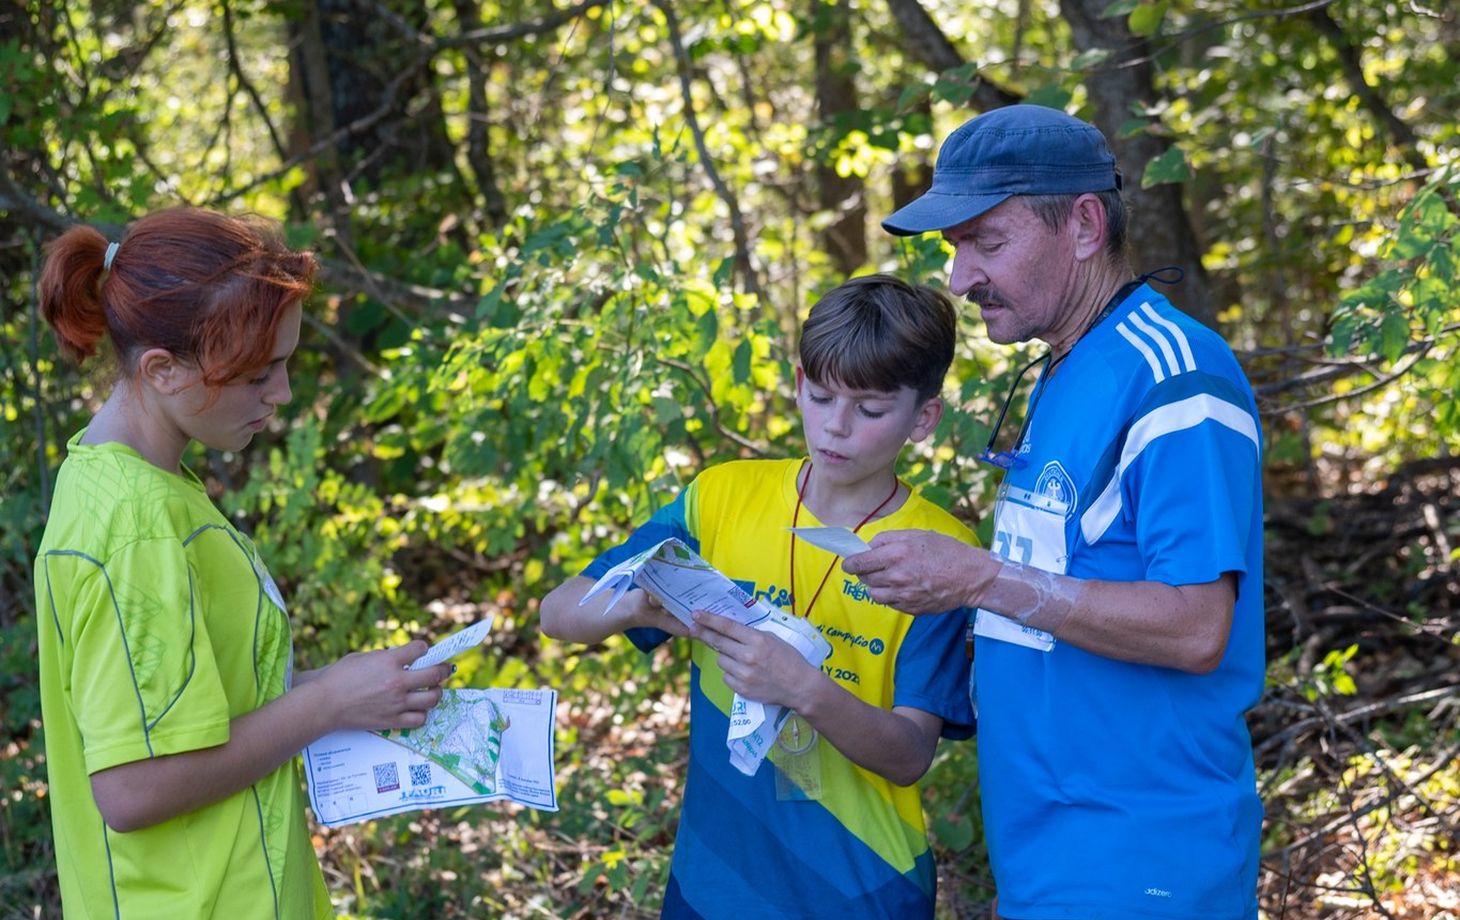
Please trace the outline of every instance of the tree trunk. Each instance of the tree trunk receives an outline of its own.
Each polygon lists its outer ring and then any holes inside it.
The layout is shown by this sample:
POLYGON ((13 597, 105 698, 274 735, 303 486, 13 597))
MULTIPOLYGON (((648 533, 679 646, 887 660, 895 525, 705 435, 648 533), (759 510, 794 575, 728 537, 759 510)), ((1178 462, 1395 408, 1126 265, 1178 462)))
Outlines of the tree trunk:
MULTIPOLYGON (((469 45, 464 47, 468 72, 468 162, 474 175, 487 221, 497 229, 507 221, 508 209, 497 180, 490 142, 489 100, 487 88, 496 53, 489 47, 476 47, 469 45)), ((470 33, 483 28, 478 0, 452 0, 462 33, 470 33)))
POLYGON ((1060 6, 1080 53, 1100 48, 1116 52, 1084 82, 1095 111, 1094 122, 1108 138, 1125 180, 1125 197, 1131 208, 1130 238, 1136 271, 1146 271, 1169 265, 1181 267, 1185 280, 1172 291, 1172 301, 1181 309, 1209 326, 1214 326, 1218 305, 1214 303, 1211 282, 1201 262, 1201 247, 1196 238, 1182 199, 1182 185, 1169 183, 1142 189, 1140 180, 1147 164, 1170 148, 1167 139, 1145 131, 1125 138, 1119 136, 1120 127, 1132 117, 1133 107, 1143 109, 1157 101, 1149 59, 1150 45, 1130 32, 1123 17, 1101 18, 1109 0, 1061 0, 1060 6))
MULTIPOLYGON (((889 8, 903 32, 903 46, 908 53, 935 72, 940 72, 961 66, 966 61, 917 0, 887 0, 889 8)), ((981 111, 1020 102, 1020 97, 986 80, 980 75, 971 84, 969 90, 969 104, 981 111)))
MULTIPOLYGON (((815 92, 822 128, 840 136, 834 127, 839 119, 845 121, 858 111, 857 95, 850 65, 851 51, 850 10, 845 0, 813 0, 816 8, 813 14, 815 54, 815 92)), ((836 170, 832 151, 828 155, 817 163, 816 172, 820 208, 835 215, 823 232, 824 246, 840 272, 848 276, 867 261, 866 210, 864 180, 857 175, 841 176, 836 170)))
POLYGON ((440 102, 430 84, 430 72, 416 45, 402 30, 419 29, 426 15, 423 8, 411 4, 411 12, 393 19, 387 15, 367 15, 356 0, 312 0, 302 20, 290 23, 296 62, 304 67, 305 99, 310 106, 300 119, 318 127, 314 140, 331 135, 322 128, 328 124, 332 130, 351 128, 334 139, 333 150, 345 179, 373 181, 403 170, 418 172, 454 171, 453 148, 446 134, 440 102))

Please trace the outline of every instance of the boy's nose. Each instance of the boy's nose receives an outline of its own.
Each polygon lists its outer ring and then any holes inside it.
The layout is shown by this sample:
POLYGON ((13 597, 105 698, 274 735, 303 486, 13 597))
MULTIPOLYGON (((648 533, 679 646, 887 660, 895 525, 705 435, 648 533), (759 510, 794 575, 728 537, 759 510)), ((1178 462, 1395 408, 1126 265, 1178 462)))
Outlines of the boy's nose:
POLYGON ((850 431, 850 413, 853 408, 849 405, 836 405, 827 413, 823 427, 828 434, 839 435, 844 435, 850 431))

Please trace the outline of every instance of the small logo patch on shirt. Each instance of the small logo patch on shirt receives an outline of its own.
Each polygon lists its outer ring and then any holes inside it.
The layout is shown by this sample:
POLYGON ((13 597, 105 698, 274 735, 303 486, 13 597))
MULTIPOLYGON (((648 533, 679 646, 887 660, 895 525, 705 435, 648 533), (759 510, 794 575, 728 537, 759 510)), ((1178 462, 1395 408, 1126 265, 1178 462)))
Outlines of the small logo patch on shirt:
POLYGON ((1068 518, 1073 514, 1078 501, 1078 493, 1072 479, 1059 461, 1053 460, 1046 464, 1037 480, 1034 490, 1035 495, 1067 505, 1064 517, 1068 518))

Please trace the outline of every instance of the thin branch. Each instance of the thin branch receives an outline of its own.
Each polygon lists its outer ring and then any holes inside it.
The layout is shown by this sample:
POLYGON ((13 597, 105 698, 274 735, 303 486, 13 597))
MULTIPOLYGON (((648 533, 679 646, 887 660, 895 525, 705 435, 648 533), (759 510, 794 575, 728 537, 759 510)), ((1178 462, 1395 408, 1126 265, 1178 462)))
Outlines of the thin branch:
POLYGON ((675 56, 684 114, 697 148, 700 162, 717 194, 729 211, 737 262, 748 289, 763 304, 769 304, 759 282, 758 272, 753 262, 745 222, 737 201, 716 169, 695 110, 690 72, 691 65, 683 43, 680 25, 671 0, 653 0, 665 17, 671 43, 675 56))
MULTIPOLYGON (((1339 724, 1364 720, 1411 708, 1422 704, 1439 701, 1460 695, 1460 685, 1451 685, 1425 690, 1357 707, 1335 715, 1320 715, 1301 720, 1290 725, 1282 731, 1264 739, 1254 747, 1254 757, 1261 762, 1265 753, 1280 744, 1285 746, 1311 730, 1324 726, 1330 720, 1339 724)), ((1315 707, 1307 706, 1304 711, 1313 711, 1315 707)), ((1278 705, 1280 701, 1270 700, 1271 704, 1278 705)))
MULTIPOLYGON (((889 9, 901 28, 906 41, 902 46, 931 71, 940 73, 963 65, 967 60, 917 0, 887 0, 889 9)), ((970 101, 983 111, 1021 102, 1022 96, 998 86, 979 73, 969 87, 970 101)))
MULTIPOLYGON (((1347 811, 1338 818, 1310 832, 1304 836, 1280 848, 1262 854, 1261 859, 1265 861, 1275 856, 1289 854, 1329 835, 1349 821, 1368 814, 1379 809, 1392 805, 1392 797, 1385 797, 1364 806, 1352 815, 1347 811)), ((1460 751, 1460 745, 1455 745, 1437 758, 1433 766, 1425 772, 1413 780, 1413 785, 1421 785, 1433 776, 1448 767, 1460 751)))
POLYGON ((655 355, 651 358, 658 363, 683 372, 702 392, 710 407, 713 424, 718 432, 723 436, 760 457, 765 457, 768 453, 765 447, 750 440, 725 426, 720 416, 720 409, 713 396, 709 381, 700 375, 694 367, 682 361, 655 355))
POLYGON ((214 206, 231 201, 282 177, 299 165, 312 159, 345 139, 369 130, 392 114, 402 87, 430 64, 438 53, 448 48, 479 43, 496 42, 538 34, 555 29, 592 9, 606 4, 609 0, 587 0, 565 10, 527 22, 489 29, 476 30, 453 37, 437 37, 414 28, 397 14, 373 0, 358 0, 359 8, 387 21, 419 46, 417 55, 406 63, 382 91, 380 104, 374 109, 312 144, 309 148, 283 161, 278 167, 246 184, 215 196, 209 203, 214 206))
MULTIPOLYGON (((1376 373, 1368 364, 1365 357, 1332 361, 1314 360, 1309 362, 1324 369, 1254 388, 1254 392, 1261 397, 1271 396, 1286 391, 1326 383, 1357 373, 1376 373)), ((1460 322, 1441 327, 1434 335, 1409 344, 1400 356, 1418 353, 1420 357, 1438 345, 1442 338, 1460 331, 1460 322)), ((1311 346, 1295 346, 1294 350, 1311 350, 1311 346)), ((1281 353, 1276 349, 1271 353, 1281 353)))
POLYGON ((38 308, 39 298, 37 287, 41 272, 41 257, 42 247, 36 233, 32 239, 32 256, 30 310, 29 324, 30 328, 29 341, 31 370, 33 374, 34 413, 40 492, 39 497, 40 507, 49 509, 50 505, 50 475, 47 452, 47 435, 42 394, 39 336, 41 321, 38 308))
POLYGON ((1373 117, 1381 123, 1402 149, 1403 156, 1413 169, 1422 170, 1430 166, 1418 152, 1418 138, 1411 127, 1396 115, 1378 89, 1371 85, 1365 75, 1360 50, 1327 8, 1321 7, 1309 12, 1308 19, 1318 25, 1318 30, 1333 47, 1342 66, 1343 73, 1354 95, 1373 117))
POLYGON ((1119 69, 1141 66, 1152 62, 1167 52, 1208 32, 1244 22, 1262 19, 1280 20, 1309 14, 1334 4, 1338 0, 1314 0, 1296 6, 1272 10, 1258 10, 1200 23, 1182 31, 1168 34, 1164 43, 1155 47, 1147 54, 1135 58, 1121 59, 1120 54, 1138 47, 1145 39, 1134 41, 1124 49, 1113 49, 1110 59, 1114 63, 1091 68, 1090 73, 1103 69, 1119 69))
POLYGON ((384 370, 372 362, 362 353, 350 343, 341 338, 332 328, 310 312, 306 311, 302 316, 304 322, 317 332, 344 356, 375 377, 383 379, 387 376, 384 370))
POLYGON ((466 44, 484 44, 506 41, 552 31, 567 23, 579 18, 592 9, 607 5, 610 0, 584 0, 580 3, 532 21, 505 26, 470 31, 454 37, 441 39, 438 44, 439 49, 466 44))
POLYGON ((1263 414, 1271 416, 1303 412, 1322 406, 1351 400, 1384 388, 1409 374, 1428 353, 1434 343, 1432 341, 1419 351, 1411 362, 1389 374, 1380 376, 1369 384, 1347 392, 1334 394, 1290 405, 1264 410, 1263 414))
POLYGON ((583 0, 574 6, 558 10, 534 20, 489 28, 472 28, 450 37, 437 36, 421 31, 379 0, 356 0, 356 5, 361 11, 380 18, 389 24, 405 37, 418 44, 431 55, 448 48, 496 43, 550 32, 585 15, 590 10, 607 5, 611 0, 583 0))
POLYGON ((236 43, 230 0, 222 0, 223 26, 229 69, 234 75, 254 106, 267 131, 276 152, 281 160, 286 159, 288 155, 287 147, 269 116, 265 102, 243 70, 236 43))
POLYGON ((381 104, 376 108, 315 142, 307 149, 285 161, 275 169, 256 178, 251 182, 222 193, 210 200, 209 205, 214 206, 229 202, 287 174, 297 166, 316 157, 345 139, 369 130, 393 113, 396 98, 402 86, 431 61, 429 55, 419 55, 416 59, 407 64, 385 88, 381 95, 381 104))

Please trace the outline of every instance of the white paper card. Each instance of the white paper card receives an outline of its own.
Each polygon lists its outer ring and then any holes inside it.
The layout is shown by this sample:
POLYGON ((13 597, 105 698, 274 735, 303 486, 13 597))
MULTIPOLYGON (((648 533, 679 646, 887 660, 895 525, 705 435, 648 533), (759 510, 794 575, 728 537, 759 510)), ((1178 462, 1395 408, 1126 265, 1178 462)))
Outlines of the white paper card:
POLYGON ((406 670, 417 670, 441 663, 480 645, 487 634, 494 619, 494 614, 451 635, 432 646, 428 651, 409 665, 406 670))
POLYGON ((869 544, 846 527, 793 527, 788 529, 798 537, 806 542, 839 556, 846 557, 871 549, 869 544))

